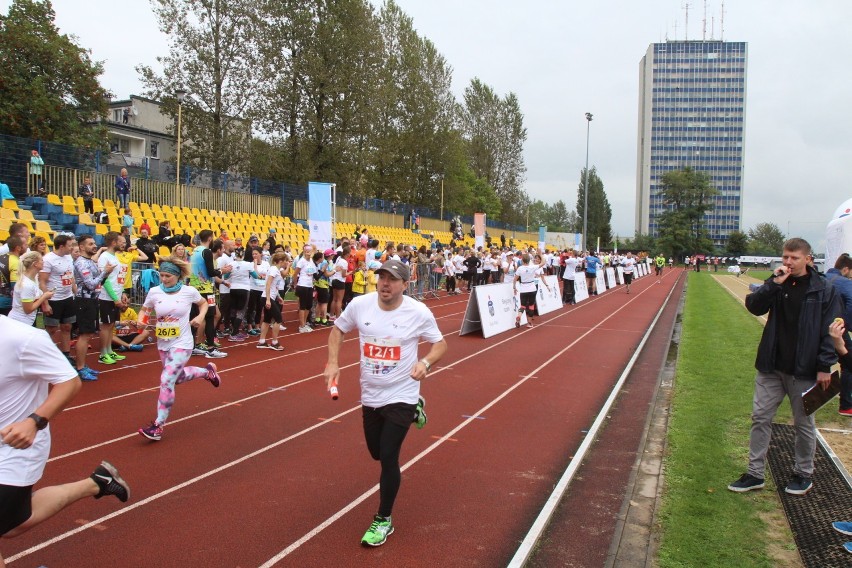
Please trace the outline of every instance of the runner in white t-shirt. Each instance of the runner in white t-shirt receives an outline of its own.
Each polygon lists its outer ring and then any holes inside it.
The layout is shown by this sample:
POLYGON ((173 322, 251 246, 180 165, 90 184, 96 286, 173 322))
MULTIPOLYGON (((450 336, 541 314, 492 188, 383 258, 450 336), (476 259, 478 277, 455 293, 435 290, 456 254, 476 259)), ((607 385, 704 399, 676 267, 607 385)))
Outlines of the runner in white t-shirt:
POLYGON ((365 545, 376 546, 382 545, 393 530, 391 519, 392 508, 401 482, 399 459, 401 446, 412 422, 419 428, 426 424, 425 401, 420 395, 420 382, 446 351, 447 345, 430 310, 423 304, 403 295, 410 277, 409 267, 400 261, 390 260, 385 262, 376 272, 378 276, 378 293, 355 297, 332 328, 329 340, 329 355, 324 374, 328 388, 336 388, 340 374, 338 357, 345 333, 355 330, 359 332, 361 400, 364 432, 368 449, 374 460, 381 461, 380 502, 377 514, 361 542, 365 545), (423 339, 432 345, 426 356, 418 360, 418 344, 423 339))
MULTIPOLYGON (((100 498, 106 495, 114 495, 125 503, 129 497, 129 488, 112 465, 103 461, 90 477, 81 481, 50 487, 42 487, 33 494, 33 487, 41 478, 49 456, 51 441, 49 423, 73 398, 82 387, 76 372, 44 332, 0 315, 0 337, 4 337, 4 347, 7 359, 16 363, 0 366, 0 511, 0 535, 7 538, 20 535, 79 500, 88 497, 100 498)), ((0 554, 0 566, 5 562, 0 554)))
POLYGON ((42 292, 36 281, 37 275, 43 266, 43 258, 39 252, 34 250, 23 254, 19 260, 19 273, 18 280, 13 289, 12 307, 9 313, 9 318, 33 327, 39 309, 52 295, 51 291, 42 292))
POLYGON ((59 328, 59 343, 60 349, 66 357, 70 357, 71 328, 76 321, 76 313, 75 296, 77 289, 71 252, 76 240, 73 235, 59 234, 54 238, 54 251, 48 253, 43 257, 44 264, 38 277, 39 285, 42 291, 54 290, 49 302, 43 303, 44 322, 47 331, 52 337, 59 328))
POLYGON ((116 266, 103 283, 99 293, 99 310, 101 325, 99 331, 101 347, 101 354, 98 360, 101 364, 112 365, 126 357, 114 352, 112 346, 115 322, 119 321, 120 312, 127 308, 129 302, 128 297, 123 293, 125 279, 129 276, 127 272, 128 266, 120 262, 114 253, 123 246, 124 237, 118 233, 110 231, 104 237, 103 246, 107 248, 101 253, 98 259, 98 268, 102 271, 106 270, 107 265, 116 266))
POLYGON ((314 285, 313 280, 317 270, 317 266, 311 259, 313 247, 310 245, 303 246, 303 253, 296 262, 294 266, 294 278, 296 281, 296 295, 299 301, 299 333, 307 333, 314 330, 307 323, 309 314, 313 304, 314 285))
POLYGON ((522 254, 522 265, 516 268, 513 284, 514 288, 519 292, 520 298, 520 306, 518 315, 516 318, 516 327, 520 327, 520 318, 521 312, 526 311, 528 320, 527 327, 533 328, 532 319, 536 312, 535 302, 537 291, 537 281, 540 281, 542 285, 549 288, 545 279, 538 277, 543 274, 543 264, 531 264, 531 259, 529 253, 522 254))
POLYGON ((622 266, 624 279, 626 286, 626 293, 630 294, 630 287, 634 274, 636 261, 631 252, 628 252, 625 257, 621 260, 620 265, 622 266))
POLYGON ((149 426, 138 429, 139 434, 151 440, 161 440, 163 429, 175 400, 175 385, 202 377, 218 388, 221 381, 214 363, 208 363, 205 368, 186 366, 194 348, 190 325, 197 328, 204 325, 208 304, 196 288, 182 284, 191 274, 190 264, 172 256, 161 260, 159 270, 161 285, 150 290, 139 313, 139 325, 154 328, 161 360, 163 364, 157 408, 157 417, 149 426), (189 316, 192 303, 198 307, 200 313, 190 321, 189 316))
POLYGON ((576 272, 579 261, 572 249, 568 254, 564 261, 563 284, 563 304, 576 304, 575 300, 574 285, 576 276, 576 272))

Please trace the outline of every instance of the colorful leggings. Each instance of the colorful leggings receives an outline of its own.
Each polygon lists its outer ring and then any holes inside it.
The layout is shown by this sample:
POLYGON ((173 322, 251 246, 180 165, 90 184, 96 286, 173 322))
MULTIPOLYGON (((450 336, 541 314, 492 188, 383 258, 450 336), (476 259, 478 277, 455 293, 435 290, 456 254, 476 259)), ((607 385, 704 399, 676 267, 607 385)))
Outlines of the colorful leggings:
POLYGON ((160 390, 157 408, 157 424, 163 426, 167 420, 175 399, 174 389, 175 385, 198 378, 206 378, 208 374, 208 369, 199 367, 185 366, 192 354, 192 349, 174 349, 170 350, 159 350, 160 357, 163 364, 163 369, 160 380, 160 390))

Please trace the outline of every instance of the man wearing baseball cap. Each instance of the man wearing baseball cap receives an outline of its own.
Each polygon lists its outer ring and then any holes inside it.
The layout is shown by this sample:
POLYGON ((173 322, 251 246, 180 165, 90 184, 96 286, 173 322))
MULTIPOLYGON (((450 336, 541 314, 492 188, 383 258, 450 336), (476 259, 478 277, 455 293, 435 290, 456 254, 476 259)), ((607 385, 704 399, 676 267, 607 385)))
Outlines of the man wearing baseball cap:
POLYGON ((381 546, 394 530, 391 520, 392 509, 401 481, 399 458, 401 447, 412 421, 421 429, 427 421, 423 408, 425 401, 420 395, 420 382, 445 353, 447 345, 432 313, 425 305, 403 294, 410 276, 409 266, 392 258, 375 271, 378 277, 377 294, 368 294, 354 298, 336 321, 330 333, 328 361, 324 372, 327 388, 337 387, 340 371, 338 358, 344 334, 357 329, 360 342, 360 377, 363 426, 368 449, 373 459, 381 462, 380 501, 377 513, 361 542, 364 546, 381 546), (418 344, 422 339, 432 344, 429 352, 418 360, 418 344))

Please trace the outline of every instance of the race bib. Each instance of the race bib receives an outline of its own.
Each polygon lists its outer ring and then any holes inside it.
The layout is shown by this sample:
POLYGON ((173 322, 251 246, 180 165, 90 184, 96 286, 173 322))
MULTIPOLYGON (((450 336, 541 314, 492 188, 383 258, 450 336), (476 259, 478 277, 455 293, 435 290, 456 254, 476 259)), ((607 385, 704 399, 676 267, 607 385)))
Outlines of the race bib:
POLYGON ((175 339, 180 337, 180 327, 176 325, 162 324, 157 324, 155 331, 155 337, 163 339, 175 339))
POLYGON ((214 308, 216 304, 216 300, 215 295, 211 295, 206 297, 206 299, 209 306, 214 306, 214 308))
POLYGON ((127 267, 123 265, 120 265, 117 269, 118 271, 117 280, 116 280, 119 285, 123 285, 125 282, 126 275, 127 271, 127 267))
POLYGON ((62 276, 61 278, 61 282, 62 286, 71 286, 73 283, 73 272, 71 271, 66 271, 62 276))
POLYGON ((367 368, 372 370, 373 374, 386 374, 398 366, 401 358, 401 340, 392 338, 365 337, 364 341, 363 350, 364 363, 367 368))

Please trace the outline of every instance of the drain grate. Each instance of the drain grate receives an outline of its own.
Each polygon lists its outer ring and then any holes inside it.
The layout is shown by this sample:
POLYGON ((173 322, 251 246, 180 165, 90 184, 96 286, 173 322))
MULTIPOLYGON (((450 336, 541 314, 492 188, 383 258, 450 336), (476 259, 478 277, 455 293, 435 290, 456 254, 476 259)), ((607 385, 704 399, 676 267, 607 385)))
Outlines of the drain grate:
POLYGON ((768 463, 776 483, 783 507, 794 536, 802 560, 808 568, 848 567, 852 565, 852 556, 841 547, 844 542, 852 541, 852 537, 838 533, 830 526, 833 521, 852 521, 852 491, 822 447, 818 443, 815 457, 814 488, 805 496, 789 495, 783 490, 791 474, 794 461, 794 426, 773 423, 771 444, 768 454, 768 463))

